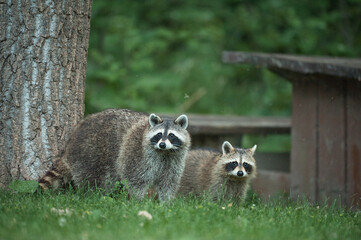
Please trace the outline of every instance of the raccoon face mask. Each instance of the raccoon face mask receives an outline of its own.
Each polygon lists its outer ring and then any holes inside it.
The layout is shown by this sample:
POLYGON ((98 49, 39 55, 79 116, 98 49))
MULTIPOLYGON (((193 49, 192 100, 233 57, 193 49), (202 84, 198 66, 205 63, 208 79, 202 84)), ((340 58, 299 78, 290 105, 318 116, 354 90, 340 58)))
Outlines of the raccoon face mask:
POLYGON ((150 127, 147 136, 151 145, 157 150, 162 151, 176 151, 181 149, 185 146, 189 146, 190 139, 189 135, 187 131, 188 123, 188 119, 186 115, 181 115, 174 120, 167 118, 162 119, 162 118, 154 114, 150 114, 149 119, 149 123, 150 127))
POLYGON ((230 177, 233 179, 242 178, 253 177, 255 170, 255 161, 253 155, 257 147, 256 145, 249 149, 236 149, 227 141, 225 141, 222 146, 222 156, 220 159, 222 162, 225 175, 230 177))

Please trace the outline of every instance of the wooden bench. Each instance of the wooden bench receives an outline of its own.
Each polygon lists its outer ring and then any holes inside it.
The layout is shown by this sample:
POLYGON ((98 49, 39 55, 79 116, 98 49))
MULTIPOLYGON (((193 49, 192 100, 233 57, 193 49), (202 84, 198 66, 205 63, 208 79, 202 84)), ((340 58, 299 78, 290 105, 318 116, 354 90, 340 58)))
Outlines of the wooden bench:
POLYGON ((361 65, 361 59, 301 56, 282 54, 272 54, 237 52, 230 52, 224 51, 223 56, 224 63, 239 63, 250 64, 258 67, 262 66, 290 81, 293 89, 292 100, 291 167, 291 197, 306 196, 313 201, 322 203, 326 201, 330 203, 334 200, 340 200, 343 205, 361 207, 361 65))
POLYGON ((192 135, 228 135, 251 134, 290 134, 291 128, 291 122, 290 118, 284 117, 255 117, 233 116, 205 115, 198 115, 192 114, 188 115, 190 124, 189 129, 192 135))

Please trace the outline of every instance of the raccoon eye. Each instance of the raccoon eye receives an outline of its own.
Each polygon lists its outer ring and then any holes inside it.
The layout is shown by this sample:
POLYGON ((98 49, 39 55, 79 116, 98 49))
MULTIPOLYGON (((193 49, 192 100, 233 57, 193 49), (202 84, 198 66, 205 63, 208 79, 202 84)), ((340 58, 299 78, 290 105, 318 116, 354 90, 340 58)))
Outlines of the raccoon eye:
POLYGON ((236 162, 230 162, 225 165, 225 169, 227 172, 232 171, 238 166, 238 162, 234 161, 236 162))
POLYGON ((171 133, 167 136, 172 139, 173 138, 176 136, 172 133, 171 133))
POLYGON ((162 133, 159 133, 155 136, 159 137, 162 137, 162 133))
POLYGON ((247 172, 251 172, 252 170, 252 165, 251 165, 247 163, 243 163, 243 165, 245 169, 247 172))

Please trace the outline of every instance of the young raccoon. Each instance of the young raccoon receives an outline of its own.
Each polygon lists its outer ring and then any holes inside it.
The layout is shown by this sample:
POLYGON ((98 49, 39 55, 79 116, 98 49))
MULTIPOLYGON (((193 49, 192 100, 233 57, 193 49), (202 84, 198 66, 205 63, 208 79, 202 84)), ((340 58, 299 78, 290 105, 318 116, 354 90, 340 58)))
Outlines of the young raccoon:
POLYGON ((188 120, 187 115, 182 115, 174 120, 167 118, 163 119, 153 113, 149 115, 122 109, 112 109, 88 116, 80 123, 71 136, 62 155, 55 161, 53 169, 47 172, 45 176, 39 180, 39 186, 44 189, 50 186, 55 188, 66 183, 71 183, 76 186, 111 188, 116 181, 125 180, 129 187, 128 192, 141 200, 147 192, 148 187, 152 186, 157 191, 160 200, 169 200, 175 196, 185 165, 185 158, 190 146, 190 137, 187 130, 188 120))
POLYGON ((239 203, 244 200, 248 189, 250 180, 256 176, 256 163, 253 157, 257 146, 255 146, 249 149, 235 148, 227 141, 225 141, 222 146, 222 153, 215 151, 203 149, 193 150, 189 151, 186 162, 186 166, 183 174, 178 192, 178 194, 185 195, 191 194, 199 195, 203 193, 203 192, 210 193, 213 199, 216 200, 221 197, 232 198, 239 203))

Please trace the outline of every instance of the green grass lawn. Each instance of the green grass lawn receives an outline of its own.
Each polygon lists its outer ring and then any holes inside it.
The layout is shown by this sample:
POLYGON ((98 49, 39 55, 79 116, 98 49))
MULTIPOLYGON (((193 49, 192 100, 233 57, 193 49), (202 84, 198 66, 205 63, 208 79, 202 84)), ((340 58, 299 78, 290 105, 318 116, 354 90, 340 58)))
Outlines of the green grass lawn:
POLYGON ((347 210, 334 207, 311 205, 305 202, 293 203, 282 200, 263 203, 255 196, 249 198, 243 207, 239 207, 226 202, 213 203, 206 199, 184 198, 177 198, 172 203, 164 204, 147 199, 143 201, 129 200, 122 195, 111 198, 96 192, 85 193, 80 191, 52 192, 28 194, 30 193, 12 193, 1 189, 0 194, 0 240, 16 239, 145 239, 270 239, 361 239, 361 210, 347 210), (143 209, 152 215, 151 221, 137 214, 143 209), (63 213, 66 208, 67 212, 63 213))

